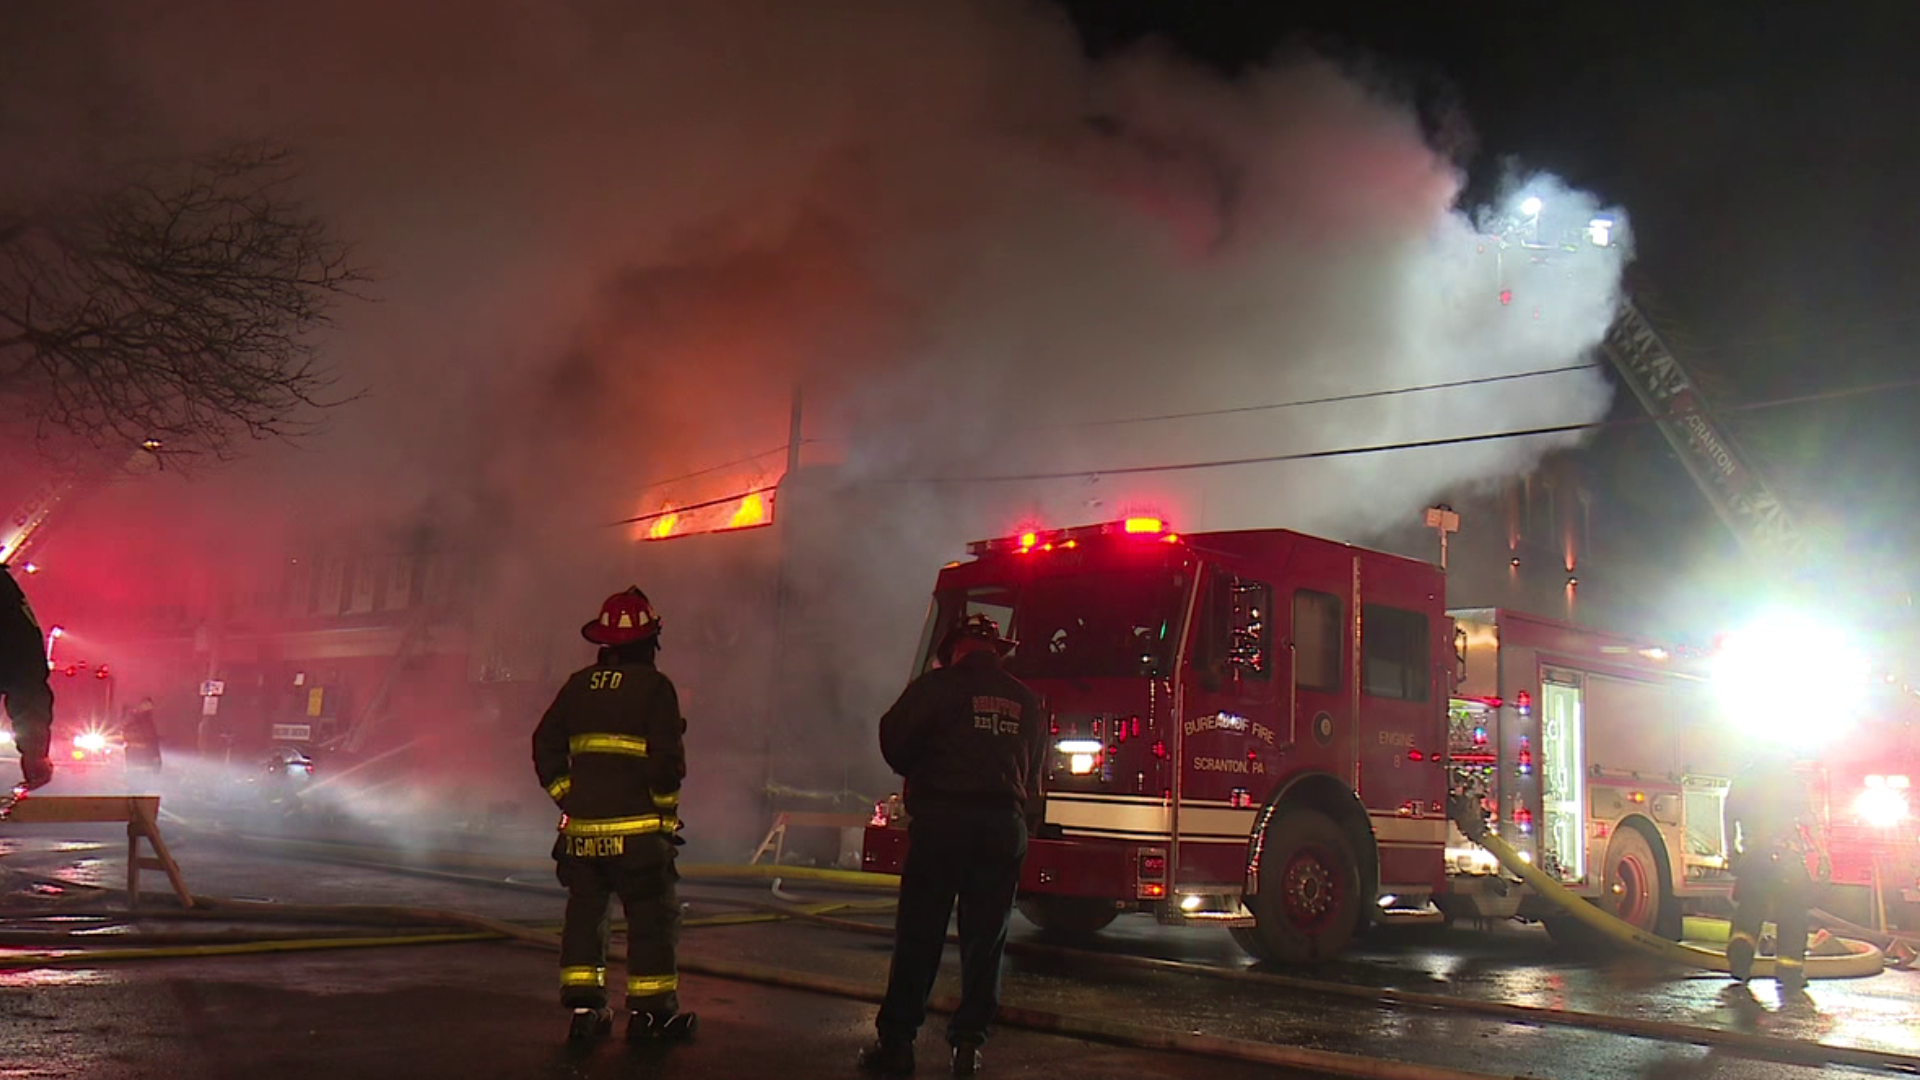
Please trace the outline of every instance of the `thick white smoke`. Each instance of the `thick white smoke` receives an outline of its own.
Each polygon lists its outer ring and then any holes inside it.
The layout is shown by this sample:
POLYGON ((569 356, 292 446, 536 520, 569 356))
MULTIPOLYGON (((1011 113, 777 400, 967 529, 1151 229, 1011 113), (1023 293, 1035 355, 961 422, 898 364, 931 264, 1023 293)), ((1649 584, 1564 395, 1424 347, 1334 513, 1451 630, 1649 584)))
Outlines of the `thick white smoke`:
MULTIPOLYGON (((1413 513, 1436 493, 1524 469, 1555 440, 1500 441, 1328 460, 1124 476, 1110 470, 1412 441, 1594 420, 1608 405, 1606 384, 1591 372, 1325 406, 1124 424, 1105 421, 1450 381, 1579 363, 1607 327, 1617 290, 1618 247, 1527 274, 1502 306, 1503 265, 1459 197, 1463 177, 1424 139, 1411 109, 1323 61, 1299 57, 1232 81, 1150 51, 1093 63, 1053 9, 1011 0, 625 3, 612 1, 274 4, 203 0, 158 7, 128 1, 9 16, 7 119, 31 114, 6 156, 40 152, 51 176, 120 155, 181 152, 243 135, 286 139, 307 161, 309 192, 378 273, 381 302, 345 312, 326 348, 363 400, 335 412, 328 436, 196 483, 203 504, 300 511, 299 530, 337 523, 438 527, 488 550, 493 613, 567 636, 602 594, 650 570, 684 642, 736 647, 706 623, 743 619, 729 581, 663 577, 672 557, 619 553, 628 535, 600 523, 749 487, 779 472, 780 456, 660 490, 652 482, 783 443, 791 388, 805 386, 809 461, 834 461, 893 495, 864 498, 862 520, 800 523, 815 554, 795 588, 847 623, 830 652, 832 740, 858 740, 900 680, 933 571, 968 539, 1030 520, 1071 524, 1152 509, 1186 530, 1284 525, 1361 541, 1413 513), (1046 482, 921 483, 917 480, 1036 472, 1076 474, 1046 482)), ((1528 185, 1573 219, 1599 211, 1590 197, 1539 179, 1528 185)))

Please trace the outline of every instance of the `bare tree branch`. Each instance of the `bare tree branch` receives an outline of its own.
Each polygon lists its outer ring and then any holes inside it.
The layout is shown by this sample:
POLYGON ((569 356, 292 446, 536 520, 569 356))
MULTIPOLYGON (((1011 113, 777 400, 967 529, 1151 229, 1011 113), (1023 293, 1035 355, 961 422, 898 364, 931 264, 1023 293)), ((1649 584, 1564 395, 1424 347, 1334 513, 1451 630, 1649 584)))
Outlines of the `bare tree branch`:
POLYGON ((345 401, 311 343, 312 333, 328 324, 332 306, 369 280, 344 245, 291 193, 295 165, 284 148, 249 142, 186 162, 139 166, 106 187, 36 208, 0 208, 0 405, 29 426, 42 449, 60 445, 116 452, 156 440, 167 457, 231 458, 249 440, 310 434, 324 410, 345 401))

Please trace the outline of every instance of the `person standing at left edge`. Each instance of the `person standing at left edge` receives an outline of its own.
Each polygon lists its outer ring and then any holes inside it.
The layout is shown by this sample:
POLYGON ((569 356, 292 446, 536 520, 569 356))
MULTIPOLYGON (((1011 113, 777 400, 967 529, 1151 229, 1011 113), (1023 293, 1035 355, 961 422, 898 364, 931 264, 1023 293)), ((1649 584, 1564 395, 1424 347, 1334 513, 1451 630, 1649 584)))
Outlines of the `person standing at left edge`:
POLYGON ((613 1025, 605 983, 610 896, 619 895, 626 915, 628 944, 626 995, 628 1041, 690 1037, 697 1028, 697 1015, 678 1012, 676 948, 680 917, 675 885, 679 795, 685 773, 684 722, 673 683, 654 667, 662 622, 642 590, 634 587, 606 599, 598 618, 582 626, 582 636, 601 649, 596 663, 569 677, 532 735, 532 754, 538 780, 564 812, 554 851, 559 881, 570 890, 561 941, 561 1004, 572 1011, 568 1038, 580 1041, 608 1033, 613 1025))
POLYGON ((11 720, 14 740, 19 753, 23 780, 13 788, 11 799, 52 781, 50 746, 54 701, 48 678, 47 644, 32 609, 6 563, 0 562, 0 697, 11 720))

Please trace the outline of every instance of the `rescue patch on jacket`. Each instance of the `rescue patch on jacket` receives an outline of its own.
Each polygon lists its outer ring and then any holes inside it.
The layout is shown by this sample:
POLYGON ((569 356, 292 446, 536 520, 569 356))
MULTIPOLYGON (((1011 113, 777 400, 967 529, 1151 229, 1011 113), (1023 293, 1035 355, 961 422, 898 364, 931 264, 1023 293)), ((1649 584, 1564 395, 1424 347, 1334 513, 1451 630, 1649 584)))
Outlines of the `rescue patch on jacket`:
POLYGON ((576 857, 598 858, 624 855, 625 836, 589 837, 563 837, 568 853, 576 857))
POLYGON ((977 695, 972 697, 971 704, 975 729, 1003 735, 1020 735, 1021 702, 1013 699, 990 695, 977 695))

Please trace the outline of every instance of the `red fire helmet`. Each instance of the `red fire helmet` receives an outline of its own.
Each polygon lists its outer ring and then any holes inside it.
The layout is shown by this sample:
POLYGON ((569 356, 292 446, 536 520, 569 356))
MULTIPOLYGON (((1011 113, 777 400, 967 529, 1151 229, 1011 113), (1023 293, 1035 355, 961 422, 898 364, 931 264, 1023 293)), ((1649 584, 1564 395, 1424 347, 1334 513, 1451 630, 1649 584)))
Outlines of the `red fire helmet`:
POLYGON ((582 634, 585 639, 597 645, 617 647, 655 638, 660 633, 661 621, 645 594, 636 586, 609 597, 602 606, 599 616, 582 627, 582 634))

